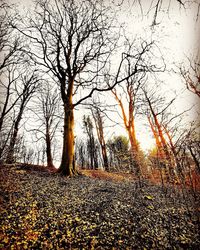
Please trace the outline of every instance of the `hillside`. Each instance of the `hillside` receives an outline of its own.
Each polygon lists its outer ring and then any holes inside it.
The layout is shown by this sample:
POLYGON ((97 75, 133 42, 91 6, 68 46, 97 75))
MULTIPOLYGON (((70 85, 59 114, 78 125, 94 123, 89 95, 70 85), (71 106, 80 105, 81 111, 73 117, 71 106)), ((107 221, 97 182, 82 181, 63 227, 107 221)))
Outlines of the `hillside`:
POLYGON ((73 178, 65 178, 45 171, 41 168, 37 168, 14 166, 9 166, 1 166, 0 181, 1 218, 0 249, 121 249, 199 249, 200 245, 199 232, 199 200, 194 198, 188 189, 179 190, 179 188, 167 187, 164 189, 160 186, 143 180, 140 187, 138 181, 131 178, 122 178, 117 181, 101 177, 95 178, 81 175, 73 178))

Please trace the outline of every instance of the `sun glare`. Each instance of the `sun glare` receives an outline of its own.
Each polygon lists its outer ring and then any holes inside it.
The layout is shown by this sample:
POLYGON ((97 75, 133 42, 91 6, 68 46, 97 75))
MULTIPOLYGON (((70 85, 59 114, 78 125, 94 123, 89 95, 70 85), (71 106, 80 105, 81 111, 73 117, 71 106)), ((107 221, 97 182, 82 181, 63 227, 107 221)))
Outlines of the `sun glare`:
POLYGON ((152 139, 150 135, 145 133, 145 134, 140 133, 142 134, 138 134, 138 140, 140 144, 141 149, 145 152, 146 152, 151 149, 155 146, 155 142, 153 138, 152 139))

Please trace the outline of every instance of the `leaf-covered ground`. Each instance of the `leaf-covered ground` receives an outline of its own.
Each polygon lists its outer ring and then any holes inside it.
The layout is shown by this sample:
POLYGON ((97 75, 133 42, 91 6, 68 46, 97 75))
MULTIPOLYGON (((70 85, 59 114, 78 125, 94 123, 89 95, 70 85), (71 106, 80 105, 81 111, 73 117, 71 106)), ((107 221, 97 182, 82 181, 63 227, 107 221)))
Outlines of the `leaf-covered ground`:
POLYGON ((200 249, 199 224, 199 201, 194 199, 189 190, 173 189, 171 186, 163 190, 161 186, 152 184, 145 181, 142 182, 142 187, 140 187, 138 181, 132 180, 125 180, 118 182, 81 176, 73 178, 66 178, 45 172, 28 170, 14 166, 1 166, 0 173, 1 228, 0 237, 0 249, 121 249, 200 249))

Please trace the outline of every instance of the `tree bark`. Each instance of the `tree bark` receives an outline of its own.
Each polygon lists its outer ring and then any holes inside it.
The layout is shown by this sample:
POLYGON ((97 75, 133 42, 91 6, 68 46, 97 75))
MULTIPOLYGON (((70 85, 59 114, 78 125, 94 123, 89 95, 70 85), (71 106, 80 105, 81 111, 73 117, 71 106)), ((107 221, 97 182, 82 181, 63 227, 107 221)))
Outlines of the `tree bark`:
POLYGON ((102 154, 104 165, 105 170, 108 171, 109 171, 109 167, 107 153, 105 141, 104 141, 101 146, 102 154))
POLYGON ((156 128, 151 120, 150 116, 148 114, 147 116, 148 120, 150 125, 150 127, 154 136, 154 137, 156 144, 157 152, 157 156, 159 160, 162 160, 166 158, 165 151, 164 153, 163 148, 160 140, 159 135, 156 129, 156 128))
POLYGON ((63 148, 62 155, 61 164, 58 171, 59 172, 64 175, 67 176, 71 176, 75 174, 76 174, 74 154, 75 150, 74 149, 74 111, 72 101, 72 95, 69 99, 68 97, 68 101, 64 103, 64 129, 63 144, 63 148))
POLYGON ((136 169, 136 173, 139 177, 142 173, 141 172, 140 160, 139 155, 139 147, 137 142, 135 130, 134 121, 133 116, 132 119, 131 126, 129 126, 126 128, 128 133, 129 139, 131 146, 131 155, 134 165, 135 171, 136 169))
POLYGON ((8 153, 6 162, 9 164, 13 163, 15 162, 14 155, 14 149, 15 147, 18 134, 20 121, 21 121, 24 108, 24 104, 22 101, 22 106, 17 117, 15 122, 14 123, 14 131, 12 135, 10 140, 9 151, 8 153))

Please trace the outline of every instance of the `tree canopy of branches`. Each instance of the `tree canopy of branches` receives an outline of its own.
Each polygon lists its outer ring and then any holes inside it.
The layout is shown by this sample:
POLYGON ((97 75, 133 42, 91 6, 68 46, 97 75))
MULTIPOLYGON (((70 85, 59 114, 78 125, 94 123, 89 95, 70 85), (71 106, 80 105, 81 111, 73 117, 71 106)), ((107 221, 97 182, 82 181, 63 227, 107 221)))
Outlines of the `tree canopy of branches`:
MULTIPOLYGON (((30 17, 28 19, 20 20, 20 24, 16 23, 12 25, 16 29, 28 39, 30 39, 31 46, 25 49, 31 60, 37 65, 45 70, 53 76, 55 81, 59 86, 64 108, 64 129, 62 159, 59 170, 63 175, 72 175, 77 173, 73 162, 74 154, 74 108, 92 96, 95 91, 110 91, 115 85, 124 80, 120 75, 121 66, 129 55, 122 52, 122 60, 119 65, 116 75, 111 85, 107 86, 102 76, 101 72, 104 68, 110 55, 116 44, 116 40, 110 27, 114 27, 112 13, 108 7, 104 6, 103 1, 86 0, 81 2, 74 0, 67 1, 62 0, 54 2, 39 0, 36 5, 34 13, 34 19, 30 17)), ((128 78, 134 73, 131 71, 128 78)))
POLYGON ((16 61, 20 59, 21 50, 22 46, 22 42, 20 38, 12 28, 10 24, 13 18, 14 20, 15 16, 12 12, 11 14, 12 5, 10 5, 4 1, 0 0, 0 11, 1 9, 0 16, 0 55, 1 53, 0 62, 0 76, 2 73, 7 67, 17 63, 18 62, 16 61))

